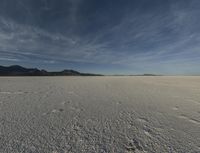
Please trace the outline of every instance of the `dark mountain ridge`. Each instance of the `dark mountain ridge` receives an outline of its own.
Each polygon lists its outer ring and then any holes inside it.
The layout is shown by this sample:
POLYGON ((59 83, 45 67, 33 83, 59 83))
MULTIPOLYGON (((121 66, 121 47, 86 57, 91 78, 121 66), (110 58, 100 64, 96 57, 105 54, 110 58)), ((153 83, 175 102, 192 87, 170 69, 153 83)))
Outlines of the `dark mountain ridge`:
POLYGON ((17 65, 14 65, 10 66, 0 66, 0 76, 102 76, 98 74, 84 73, 83 73, 73 70, 66 70, 55 72, 49 72, 45 70, 40 70, 36 68, 27 68, 17 65))

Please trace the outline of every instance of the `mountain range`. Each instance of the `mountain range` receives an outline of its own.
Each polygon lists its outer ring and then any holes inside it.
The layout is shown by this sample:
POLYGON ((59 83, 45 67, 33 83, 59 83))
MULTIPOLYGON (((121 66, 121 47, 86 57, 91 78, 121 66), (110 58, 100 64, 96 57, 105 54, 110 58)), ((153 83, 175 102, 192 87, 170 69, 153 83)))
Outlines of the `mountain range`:
POLYGON ((73 70, 67 70, 67 69, 62 71, 50 72, 49 72, 45 70, 40 70, 36 68, 27 68, 17 65, 13 65, 11 66, 0 66, 0 76, 102 76, 99 74, 83 73, 73 70))

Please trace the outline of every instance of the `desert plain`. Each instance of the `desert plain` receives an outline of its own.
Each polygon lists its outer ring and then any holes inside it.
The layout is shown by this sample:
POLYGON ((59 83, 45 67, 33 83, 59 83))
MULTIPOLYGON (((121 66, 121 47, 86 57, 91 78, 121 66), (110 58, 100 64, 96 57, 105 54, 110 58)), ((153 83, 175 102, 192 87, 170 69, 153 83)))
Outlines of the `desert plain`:
POLYGON ((190 76, 101 76, 97 77, 0 77, 0 153, 200 153, 200 77, 190 76))

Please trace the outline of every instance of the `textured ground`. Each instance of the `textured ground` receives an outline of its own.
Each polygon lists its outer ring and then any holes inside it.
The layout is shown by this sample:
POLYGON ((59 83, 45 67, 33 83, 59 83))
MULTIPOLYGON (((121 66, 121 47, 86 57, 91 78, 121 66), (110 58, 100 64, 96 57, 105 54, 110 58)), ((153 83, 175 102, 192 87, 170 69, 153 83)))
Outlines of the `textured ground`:
POLYGON ((126 153, 130 152, 141 153, 153 153, 157 152, 164 153, 200 153, 200 77, 166 77, 161 77, 12 77, 8 78, 4 77, 0 78, 0 153, 91 153, 113 153, 126 153))

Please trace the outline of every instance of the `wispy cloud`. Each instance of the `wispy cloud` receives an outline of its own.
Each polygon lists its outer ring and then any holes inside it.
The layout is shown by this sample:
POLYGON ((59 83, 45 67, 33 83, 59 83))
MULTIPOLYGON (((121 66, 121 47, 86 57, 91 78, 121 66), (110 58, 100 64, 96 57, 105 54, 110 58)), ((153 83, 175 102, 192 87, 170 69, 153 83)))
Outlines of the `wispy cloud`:
POLYGON ((19 62, 21 60, 14 58, 6 58, 0 57, 0 60, 6 61, 10 61, 19 62))

